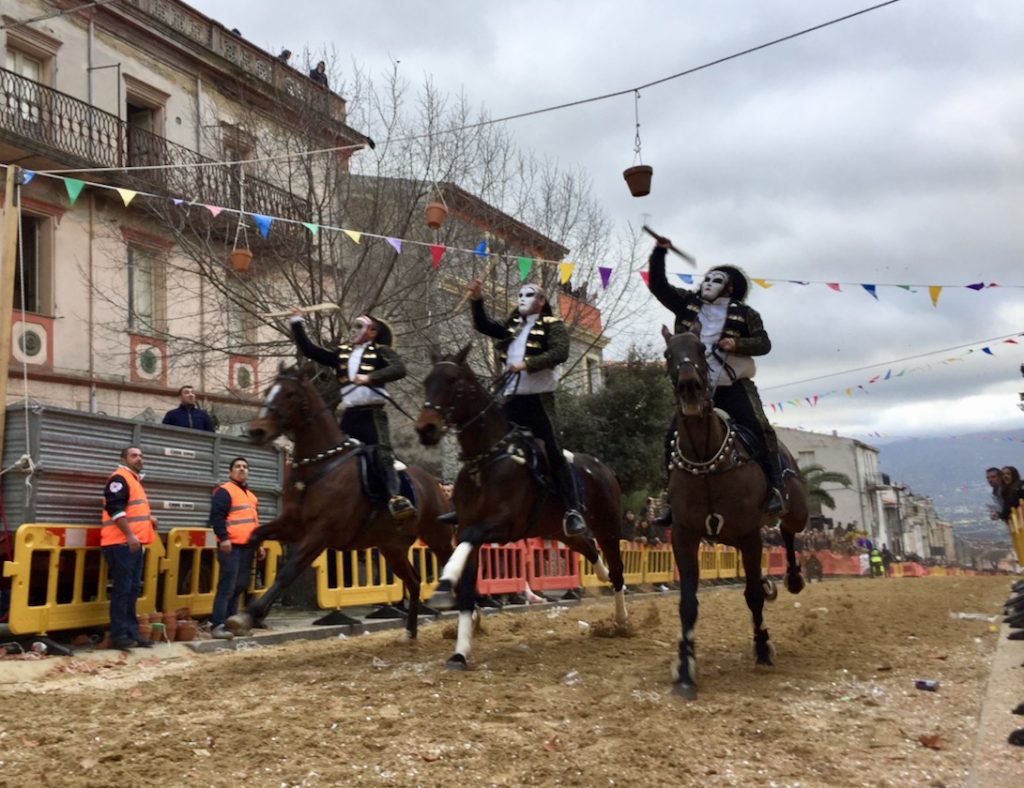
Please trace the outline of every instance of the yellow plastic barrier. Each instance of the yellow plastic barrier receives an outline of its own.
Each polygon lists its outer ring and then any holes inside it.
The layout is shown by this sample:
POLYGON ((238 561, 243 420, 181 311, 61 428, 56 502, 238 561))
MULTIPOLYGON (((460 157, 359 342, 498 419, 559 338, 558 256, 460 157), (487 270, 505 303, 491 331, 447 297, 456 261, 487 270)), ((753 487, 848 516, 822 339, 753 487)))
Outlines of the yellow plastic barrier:
POLYGON ((891 577, 903 577, 903 567, 901 563, 893 562, 890 566, 891 577))
POLYGON ((335 609, 341 607, 400 603, 403 595, 402 583, 389 569, 383 556, 377 549, 369 548, 364 550, 346 551, 326 550, 314 560, 312 565, 316 572, 317 604, 323 609, 335 609))
POLYGON ((719 544, 715 545, 716 558, 718 566, 718 575, 720 579, 735 579, 741 576, 740 571, 742 562, 739 559, 739 554, 734 548, 719 544))
POLYGON ((713 546, 708 544, 700 544, 698 555, 699 569, 699 580, 702 582, 707 582, 719 579, 719 568, 717 546, 713 546))
POLYGON ((439 575, 442 568, 439 564, 437 556, 422 541, 418 541, 410 548, 408 556, 410 561, 418 573, 420 580, 420 600, 427 600, 437 588, 439 575))
MULTIPOLYGON (((50 631, 106 625, 109 621, 109 600, 107 594, 107 568, 100 550, 100 526, 33 524, 20 525, 15 534, 14 559, 4 563, 3 574, 12 580, 9 617, 11 634, 44 634, 50 631)), ((158 538, 147 547, 143 575, 143 591, 137 602, 137 612, 142 613, 154 612, 157 594, 158 562, 164 553, 163 545, 158 538)))
POLYGON ((648 547, 643 551, 644 559, 643 582, 647 584, 666 584, 674 582, 674 564, 672 548, 668 545, 660 545, 656 547, 648 547))
MULTIPOLYGON (((171 611, 187 607, 193 616, 203 616, 212 613, 214 599, 219 578, 219 563, 216 558, 217 550, 216 538, 212 529, 196 527, 192 528, 176 528, 168 531, 166 554, 159 564, 164 580, 162 599, 163 611, 171 611)), ((274 580, 282 550, 280 543, 269 541, 262 544, 266 552, 265 559, 254 561, 254 571, 249 581, 248 592, 250 596, 261 596, 274 580)))
POLYGON ((1015 509, 1011 509, 1009 525, 1011 540, 1017 559, 1018 565, 1024 566, 1024 503, 1015 509))
MULTIPOLYGON (((644 583, 644 572, 645 558, 642 545, 626 540, 620 540, 620 551, 623 563, 624 583, 628 586, 636 586, 644 583)), ((604 588, 608 585, 598 578, 591 563, 581 556, 578 556, 579 564, 580 586, 587 588, 604 588)))

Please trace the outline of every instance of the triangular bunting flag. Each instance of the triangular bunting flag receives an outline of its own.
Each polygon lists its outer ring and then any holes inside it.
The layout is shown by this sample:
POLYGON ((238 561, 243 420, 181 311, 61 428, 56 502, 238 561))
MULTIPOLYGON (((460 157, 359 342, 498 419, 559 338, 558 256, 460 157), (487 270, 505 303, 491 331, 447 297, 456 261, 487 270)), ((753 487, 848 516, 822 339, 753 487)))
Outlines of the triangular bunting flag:
POLYGON ((534 261, 532 258, 524 257, 517 257, 518 268, 519 272, 520 282, 525 281, 533 267, 534 261))
POLYGON ((677 273, 677 276, 686 284, 693 285, 693 277, 691 274, 677 273))
POLYGON ((999 285, 998 284, 994 282, 990 282, 987 286, 988 288, 999 287, 999 285))
POLYGON ((179 206, 183 204, 184 200, 180 198, 171 198, 172 203, 176 206, 179 206))
POLYGON ((560 278, 560 284, 567 284, 570 280, 575 267, 575 263, 569 262, 564 262, 559 264, 560 278))
POLYGON ((994 355, 990 347, 983 347, 980 351, 989 355, 994 355))
POLYGON ((273 218, 269 216, 257 214, 251 214, 252 218, 257 227, 260 234, 265 241, 268 237, 270 228, 273 222, 273 218))
POLYGON ((810 284, 811 283, 807 281, 793 280, 788 280, 790 284, 795 284, 799 285, 806 286, 810 284))
POLYGON ((223 210, 224 208, 208 204, 204 206, 211 214, 215 219, 223 210))
POLYGON ((84 187, 84 181, 67 177, 64 181, 70 204, 73 205, 84 187))
POLYGON ((1019 344, 1016 340, 1011 338, 1012 339, 1008 339, 1004 340, 1004 343, 1015 344, 1019 344))
POLYGON ((884 374, 883 380, 887 380, 891 379, 892 376, 891 369, 884 374))
POLYGON ((772 412, 776 412, 776 406, 774 403, 770 403, 770 407, 772 411, 772 412))
POLYGON ((852 388, 847 388, 846 387, 845 392, 848 397, 852 397, 852 388))
POLYGON ((390 237, 386 237, 386 241, 395 249, 396 253, 401 253, 402 247, 402 240, 390 237))
POLYGON ((482 239, 474 249, 474 254, 479 257, 486 257, 488 253, 487 248, 487 241, 482 239))
POLYGON ((876 290, 876 285, 872 284, 861 284, 862 288, 872 296, 876 300, 878 300, 878 296, 876 290))
POLYGON ((752 281, 753 281, 764 289, 770 289, 773 285, 764 279, 753 278, 752 281))
POLYGON ((347 230, 343 230, 343 233, 349 237, 355 244, 360 244, 361 238, 361 233, 357 231, 347 230))
POLYGON ((966 285, 965 287, 972 290, 979 291, 985 288, 984 282, 975 283, 966 285))
POLYGON ((816 406, 819 400, 819 395, 814 395, 813 397, 812 406, 816 406))
POLYGON ((639 271, 639 273, 645 285, 645 286, 649 286, 649 271, 639 271))
POLYGON ((446 249, 446 246, 434 244, 430 246, 433 268, 438 269, 442 257, 446 249))
POLYGON ((840 285, 837 283, 826 283, 827 286, 832 289, 838 292, 840 292, 840 285))
POLYGON ((124 205, 127 207, 138 193, 132 190, 121 188, 117 188, 116 190, 121 197, 124 205))
POLYGON ((602 289, 607 289, 613 269, 609 267, 600 267, 598 268, 602 285, 602 289))
POLYGON ((941 292, 944 287, 940 286, 933 285, 928 287, 930 297, 934 307, 937 307, 937 303, 941 292))
POLYGON ((21 172, 20 181, 21 185, 26 185, 32 180, 36 173, 30 170, 22 170, 21 172))
POLYGON ((305 223, 304 221, 303 226, 315 237, 318 233, 320 228, 318 224, 312 223, 305 223))

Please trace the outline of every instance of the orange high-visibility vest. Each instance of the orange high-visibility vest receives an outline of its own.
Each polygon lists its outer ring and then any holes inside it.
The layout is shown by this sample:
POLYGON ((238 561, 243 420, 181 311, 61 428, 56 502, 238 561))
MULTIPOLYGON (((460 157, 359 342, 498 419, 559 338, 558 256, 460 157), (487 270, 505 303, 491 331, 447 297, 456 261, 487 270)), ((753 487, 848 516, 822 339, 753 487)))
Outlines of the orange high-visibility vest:
POLYGON ((258 525, 258 504, 256 496, 249 489, 244 489, 234 482, 227 482, 220 485, 215 489, 223 489, 229 493, 231 500, 229 512, 225 520, 229 539, 232 544, 243 545, 247 544, 252 533, 258 525))
MULTIPOLYGON (((108 477, 107 483, 116 475, 121 476, 128 483, 128 502, 124 512, 127 522, 132 532, 143 546, 153 541, 155 533, 151 517, 151 511, 146 494, 138 477, 132 470, 122 466, 108 477)), ((102 515, 101 546, 106 546, 126 543, 127 539, 103 506, 102 515)))

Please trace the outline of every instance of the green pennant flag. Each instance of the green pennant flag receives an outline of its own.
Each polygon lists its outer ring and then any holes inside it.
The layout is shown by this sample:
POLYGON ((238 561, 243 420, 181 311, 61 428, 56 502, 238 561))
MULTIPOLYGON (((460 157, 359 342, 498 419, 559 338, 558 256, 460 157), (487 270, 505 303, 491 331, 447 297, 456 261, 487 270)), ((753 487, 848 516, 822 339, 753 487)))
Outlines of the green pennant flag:
POLYGON ((517 259, 521 281, 525 281, 531 270, 534 262, 532 258, 524 257, 519 257, 517 259))
POLYGON ((70 204, 73 205, 77 199, 85 185, 84 181, 67 177, 64 181, 70 204))
POLYGON ((305 223, 304 221, 303 226, 315 237, 318 233, 320 228, 319 225, 312 223, 305 223))

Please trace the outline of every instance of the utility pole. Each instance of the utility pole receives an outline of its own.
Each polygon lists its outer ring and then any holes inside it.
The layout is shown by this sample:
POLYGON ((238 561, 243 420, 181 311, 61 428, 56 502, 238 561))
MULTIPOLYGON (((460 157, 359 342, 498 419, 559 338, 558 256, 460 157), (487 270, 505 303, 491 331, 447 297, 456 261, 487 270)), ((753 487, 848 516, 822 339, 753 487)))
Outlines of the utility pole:
POLYGON ((7 387, 11 345, 15 270, 16 272, 19 225, 18 221, 19 211, 17 203, 16 188, 20 172, 19 168, 8 164, 5 184, 2 251, 0 249, 0 299, 0 457, 2 454, 5 432, 7 387))

